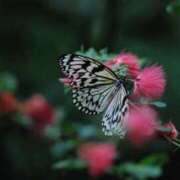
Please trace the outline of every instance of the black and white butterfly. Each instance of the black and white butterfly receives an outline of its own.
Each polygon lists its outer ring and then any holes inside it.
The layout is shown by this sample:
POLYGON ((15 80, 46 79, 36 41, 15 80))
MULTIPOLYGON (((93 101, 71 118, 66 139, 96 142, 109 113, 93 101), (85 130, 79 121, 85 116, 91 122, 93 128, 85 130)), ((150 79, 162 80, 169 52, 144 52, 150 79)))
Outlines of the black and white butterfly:
POLYGON ((67 78, 71 79, 72 94, 73 102, 79 109, 87 114, 94 115, 99 113, 106 109, 105 113, 102 120, 102 129, 105 135, 111 135, 116 134, 120 136, 120 137, 124 137, 126 130, 124 121, 126 116, 128 112, 128 97, 129 93, 125 86, 125 80, 119 78, 117 74, 103 64, 94 59, 87 57, 75 54, 67 54, 60 57, 59 60, 60 68, 67 78))

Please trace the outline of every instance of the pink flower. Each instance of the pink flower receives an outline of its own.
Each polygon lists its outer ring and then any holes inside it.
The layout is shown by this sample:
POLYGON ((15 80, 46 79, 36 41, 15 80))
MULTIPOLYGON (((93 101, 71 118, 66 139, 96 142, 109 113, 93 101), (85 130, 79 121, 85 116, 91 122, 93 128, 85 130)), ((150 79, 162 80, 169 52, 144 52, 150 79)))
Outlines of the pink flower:
POLYGON ((114 159, 116 155, 116 151, 115 148, 112 144, 96 143, 86 143, 81 146, 79 150, 79 154, 80 158, 84 160, 87 164, 90 175, 95 176, 97 176, 101 174, 112 165, 114 159))
POLYGON ((138 61, 138 57, 135 55, 131 53, 125 53, 123 52, 121 53, 112 59, 106 62, 105 61, 105 65, 111 68, 112 68, 113 64, 114 65, 124 64, 127 65, 128 71, 128 75, 130 75, 130 77, 135 78, 137 75, 140 69, 140 66, 138 61))
POLYGON ((16 111, 18 107, 18 102, 15 96, 10 92, 1 92, 0 95, 0 112, 4 113, 8 113, 16 111))
POLYGON ((178 132, 174 124, 173 124, 171 121, 167 123, 158 128, 158 134, 162 136, 167 137, 171 139, 176 139, 178 135, 178 132))
POLYGON ((133 144, 138 146, 143 144, 146 141, 152 139, 155 135, 157 124, 158 124, 156 120, 157 119, 157 115, 156 111, 149 106, 147 105, 142 105, 136 106, 138 105, 132 105, 131 107, 130 105, 128 120, 127 118, 126 124, 128 131, 128 137, 133 144))
POLYGON ((140 97, 141 96, 146 97, 152 99, 153 99, 161 97, 164 91, 166 82, 165 79, 163 70, 161 66, 156 65, 152 65, 152 66, 144 68, 138 75, 135 82, 135 86, 134 91, 132 96, 136 98, 140 97))
POLYGON ((24 102, 23 105, 22 110, 23 108, 23 113, 28 116, 34 120, 35 129, 42 129, 46 127, 46 125, 51 124, 54 118, 54 112, 53 108, 42 95, 36 94, 31 97, 24 102))

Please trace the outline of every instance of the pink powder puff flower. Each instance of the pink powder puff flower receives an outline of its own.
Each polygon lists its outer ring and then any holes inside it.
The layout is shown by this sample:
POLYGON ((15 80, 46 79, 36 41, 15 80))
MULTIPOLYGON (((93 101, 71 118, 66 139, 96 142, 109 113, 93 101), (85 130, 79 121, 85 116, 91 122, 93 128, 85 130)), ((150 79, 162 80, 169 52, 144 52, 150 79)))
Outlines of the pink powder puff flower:
POLYGON ((152 66, 144 68, 139 74, 136 79, 135 84, 134 93, 133 91, 132 97, 137 98, 142 97, 140 96, 146 97, 151 99, 155 99, 161 97, 164 91, 165 87, 166 81, 165 82, 164 72, 161 66, 156 65, 152 65, 152 66))
POLYGON ((140 69, 140 66, 138 61, 139 61, 137 56, 131 53, 127 53, 123 52, 121 53, 112 59, 106 62, 105 61, 105 65, 111 68, 112 68, 113 64, 114 65, 124 64, 127 65, 128 70, 128 74, 131 78, 135 78, 137 75, 140 69))
POLYGON ((161 126, 156 130, 158 130, 158 134, 165 137, 172 139, 176 139, 178 135, 178 132, 174 124, 170 121, 170 122, 167 123, 161 126))
POLYGON ((34 95, 25 101, 22 105, 22 110, 25 115, 28 116, 33 119, 34 126, 35 130, 39 130, 43 129, 48 125, 52 123, 54 119, 54 110, 53 108, 42 95, 36 94, 34 95))
POLYGON ((116 155, 116 151, 114 146, 112 145, 114 144, 102 143, 88 143, 81 145, 81 147, 79 149, 79 154, 80 158, 86 162, 88 167, 89 174, 93 176, 97 176, 101 174, 112 165, 114 159, 116 155))
POLYGON ((156 120, 157 120, 157 115, 156 111, 149 106, 147 105, 131 105, 129 109, 129 113, 128 118, 126 122, 127 129, 128 131, 127 135, 130 140, 134 145, 138 146, 142 145, 145 141, 150 140, 155 137, 156 128, 158 124, 156 120))

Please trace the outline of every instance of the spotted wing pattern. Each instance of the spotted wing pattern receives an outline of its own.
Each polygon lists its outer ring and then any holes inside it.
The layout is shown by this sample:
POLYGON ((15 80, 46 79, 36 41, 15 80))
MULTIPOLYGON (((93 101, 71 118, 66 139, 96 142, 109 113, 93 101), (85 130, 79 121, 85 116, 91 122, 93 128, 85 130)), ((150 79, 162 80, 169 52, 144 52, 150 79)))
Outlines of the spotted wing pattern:
POLYGON ((80 110, 86 113, 87 114, 93 115, 97 114, 101 112, 106 108, 115 92, 116 88, 114 85, 114 84, 110 85, 106 85, 102 86, 102 85, 95 88, 87 88, 77 89, 73 89, 73 102, 78 108, 80 110))
POLYGON ((126 116, 127 118, 128 105, 128 101, 127 94, 128 94, 125 88, 122 83, 121 88, 118 89, 106 111, 103 118, 102 122, 103 132, 107 135, 112 136, 110 135, 116 134, 120 136, 120 137, 124 137, 124 136, 126 132, 125 124, 124 121, 126 116))

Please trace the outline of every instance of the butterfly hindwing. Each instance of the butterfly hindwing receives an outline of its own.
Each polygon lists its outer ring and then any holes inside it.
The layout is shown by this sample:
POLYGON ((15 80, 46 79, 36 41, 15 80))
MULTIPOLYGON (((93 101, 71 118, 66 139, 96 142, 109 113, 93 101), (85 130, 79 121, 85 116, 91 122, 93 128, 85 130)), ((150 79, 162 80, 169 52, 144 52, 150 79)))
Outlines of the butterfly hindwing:
POLYGON ((106 135, 110 135, 108 136, 115 134, 119 135, 120 137, 124 137, 126 130, 124 120, 125 120, 125 116, 127 116, 128 107, 128 103, 127 92, 123 84, 122 84, 120 88, 121 89, 118 89, 116 94, 114 96, 105 113, 102 121, 102 125, 103 131, 105 134, 106 135))

